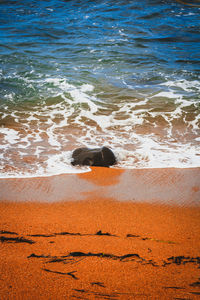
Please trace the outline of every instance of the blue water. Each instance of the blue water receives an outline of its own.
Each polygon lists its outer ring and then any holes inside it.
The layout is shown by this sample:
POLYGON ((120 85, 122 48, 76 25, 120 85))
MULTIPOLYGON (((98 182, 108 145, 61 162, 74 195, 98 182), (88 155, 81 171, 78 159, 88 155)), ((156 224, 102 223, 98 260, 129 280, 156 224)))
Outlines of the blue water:
POLYGON ((84 145, 89 147, 107 145, 115 151, 118 159, 118 167, 142 168, 147 167, 189 167, 200 166, 200 12, 200 8, 182 4, 172 0, 104 1, 63 1, 59 0, 45 1, 13 1, 0 1, 0 171, 2 176, 38 176, 80 171, 69 166, 71 151, 76 147, 84 145))

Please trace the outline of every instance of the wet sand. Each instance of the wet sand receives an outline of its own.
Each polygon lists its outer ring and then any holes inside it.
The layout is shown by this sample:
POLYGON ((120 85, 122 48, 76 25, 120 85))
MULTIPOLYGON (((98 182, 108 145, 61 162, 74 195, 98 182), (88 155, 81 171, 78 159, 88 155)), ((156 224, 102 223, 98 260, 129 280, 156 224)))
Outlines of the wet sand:
POLYGON ((119 170, 115 169, 93 168, 92 172, 80 174, 71 174, 45 178, 21 179, 0 179, 0 208, 1 214, 0 225, 0 299, 198 299, 200 294, 200 239, 200 168, 188 169, 119 170))

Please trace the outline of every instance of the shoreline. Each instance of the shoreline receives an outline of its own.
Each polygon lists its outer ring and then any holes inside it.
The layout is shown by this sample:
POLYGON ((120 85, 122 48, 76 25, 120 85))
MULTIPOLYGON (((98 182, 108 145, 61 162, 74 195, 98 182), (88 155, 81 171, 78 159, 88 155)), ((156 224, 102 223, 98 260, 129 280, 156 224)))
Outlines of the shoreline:
POLYGON ((18 179, 0 180, 0 245, 1 249, 0 262, 0 299, 7 299, 43 300, 50 299, 126 299, 198 299, 200 292, 199 272, 200 264, 200 225, 199 181, 200 169, 196 170, 140 170, 136 172, 103 168, 92 168, 92 172, 52 177, 53 178, 18 179))
POLYGON ((97 167, 91 167, 91 172, 65 174, 45 177, 21 178, 0 178, 0 201, 29 202, 33 201, 40 202, 51 202, 86 200, 90 197, 91 193, 96 197, 107 198, 119 201, 146 202, 153 203, 160 203, 172 205, 186 206, 198 206, 200 197, 200 168, 176 168, 132 169, 109 168, 97 167))
MULTIPOLYGON (((74 174, 74 175, 79 174, 91 172, 93 167, 89 167, 88 165, 88 170, 80 169, 77 168, 77 172, 75 171, 64 172, 52 174, 34 175, 12 175, 8 175, 8 177, 4 177, 0 175, 0 180, 11 179, 28 179, 41 178, 45 178, 59 176, 71 175, 74 174)), ((177 169, 181 169, 185 170, 192 169, 200 169, 200 166, 181 167, 158 167, 120 167, 110 166, 109 169, 124 170, 134 170, 132 171, 141 170, 159 170, 166 169, 164 170, 177 169)))

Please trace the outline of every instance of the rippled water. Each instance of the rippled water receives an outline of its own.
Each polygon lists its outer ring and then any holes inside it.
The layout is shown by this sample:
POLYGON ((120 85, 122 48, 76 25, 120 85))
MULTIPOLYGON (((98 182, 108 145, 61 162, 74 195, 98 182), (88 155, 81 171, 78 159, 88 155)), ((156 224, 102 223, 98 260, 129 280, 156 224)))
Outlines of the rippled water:
POLYGON ((171 0, 99 1, 67 1, 61 0, 25 1, 1 1, 0 2, 0 177, 27 176, 39 176, 84 171, 84 168, 75 168, 70 165, 72 149, 85 145, 89 147, 106 145, 112 148, 118 159, 117 167, 134 168, 177 167, 191 167, 200 166, 200 8, 186 5, 171 0))

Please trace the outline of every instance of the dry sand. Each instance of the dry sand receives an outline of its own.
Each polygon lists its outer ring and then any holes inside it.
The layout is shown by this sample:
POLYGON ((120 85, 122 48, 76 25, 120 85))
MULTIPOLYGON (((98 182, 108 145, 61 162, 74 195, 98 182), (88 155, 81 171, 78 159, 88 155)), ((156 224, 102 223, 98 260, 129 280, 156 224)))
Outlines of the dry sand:
POLYGON ((99 168, 93 168, 92 172, 81 174, 66 175, 46 178, 22 179, 0 179, 0 186, 0 243, 0 299, 134 299, 199 299, 200 293, 200 276, 199 272, 200 264, 200 208, 199 204, 200 194, 200 169, 123 170, 99 168))

